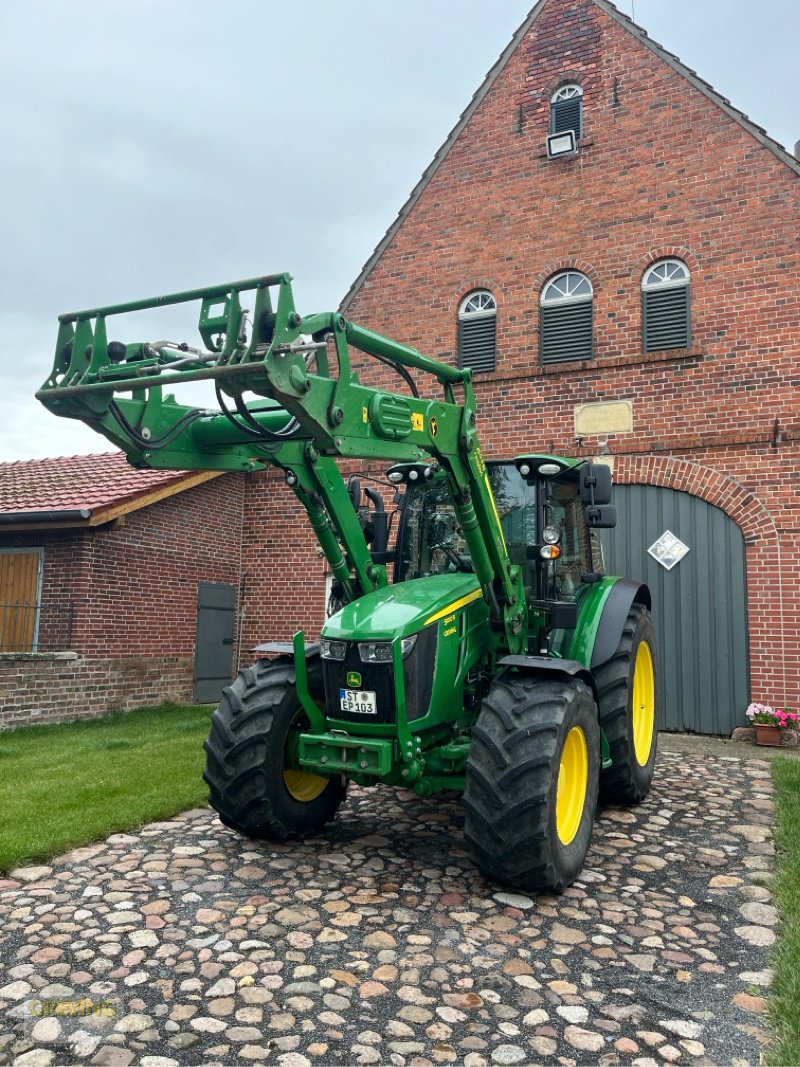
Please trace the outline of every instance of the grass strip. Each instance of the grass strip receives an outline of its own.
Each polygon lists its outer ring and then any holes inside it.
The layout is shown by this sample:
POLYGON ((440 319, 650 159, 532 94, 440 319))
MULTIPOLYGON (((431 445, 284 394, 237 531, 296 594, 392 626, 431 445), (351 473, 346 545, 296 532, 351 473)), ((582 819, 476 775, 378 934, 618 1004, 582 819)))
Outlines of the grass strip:
POLYGON ((168 704, 87 721, 51 726, 33 726, 0 734, 0 871, 47 859, 58 853, 172 815, 207 801, 208 789, 201 777, 204 764, 203 740, 208 734, 211 711, 204 707, 168 704))
POLYGON ((776 1042, 768 1051, 767 1062, 774 1065, 800 1064, 800 762, 776 757, 772 764, 776 796, 776 815, 775 840, 777 853, 774 895, 782 920, 773 957, 774 976, 769 998, 769 1015, 776 1034, 776 1042))

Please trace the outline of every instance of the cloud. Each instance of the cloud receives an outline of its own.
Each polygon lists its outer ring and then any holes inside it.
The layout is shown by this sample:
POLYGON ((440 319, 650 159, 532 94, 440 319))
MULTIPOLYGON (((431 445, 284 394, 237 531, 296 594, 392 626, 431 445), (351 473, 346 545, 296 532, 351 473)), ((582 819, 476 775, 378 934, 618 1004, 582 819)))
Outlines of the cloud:
MULTIPOLYGON (((529 8, 530 0, 442 0, 340 1, 297 0, 290 6, 251 0, 228 0, 225 7, 195 0, 40 0, 35 4, 6 4, 0 10, 0 138, 4 155, 0 241, 0 460, 105 449, 106 442, 78 424, 52 416, 32 398, 51 365, 58 313, 283 270, 295 275, 298 306, 304 313, 335 308, 529 8)), ((691 0, 635 0, 637 19, 742 107, 779 137, 800 137, 794 128, 799 68, 792 55, 800 14, 795 0, 726 3, 727 20, 691 0)), ((174 318, 168 324, 182 339, 195 340, 195 324, 174 318)))

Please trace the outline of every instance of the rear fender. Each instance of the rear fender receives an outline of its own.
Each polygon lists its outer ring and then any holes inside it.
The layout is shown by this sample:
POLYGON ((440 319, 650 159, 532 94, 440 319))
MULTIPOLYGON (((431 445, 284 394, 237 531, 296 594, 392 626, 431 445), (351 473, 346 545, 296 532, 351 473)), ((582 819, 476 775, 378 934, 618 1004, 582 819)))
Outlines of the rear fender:
POLYGON ((651 595, 648 586, 631 579, 620 578, 614 583, 604 604, 591 655, 591 666, 593 670, 605 663, 613 656, 619 644, 625 623, 631 607, 635 603, 640 603, 650 610, 651 606, 651 595))

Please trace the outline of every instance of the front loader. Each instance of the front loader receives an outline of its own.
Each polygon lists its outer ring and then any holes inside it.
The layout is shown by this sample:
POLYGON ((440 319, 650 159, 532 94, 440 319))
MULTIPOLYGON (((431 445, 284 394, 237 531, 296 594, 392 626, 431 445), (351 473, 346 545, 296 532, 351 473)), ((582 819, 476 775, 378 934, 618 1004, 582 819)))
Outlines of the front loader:
POLYGON ((55 414, 80 419, 120 447, 136 467, 250 472, 275 465, 304 507, 331 574, 331 611, 318 641, 266 642, 223 695, 205 746, 211 802, 225 823, 251 837, 280 841, 317 832, 335 815, 349 784, 406 786, 421 797, 447 789, 463 793, 466 838, 475 861, 487 877, 526 890, 560 891, 580 874, 589 847, 598 795, 612 802, 637 803, 650 788, 656 753, 659 688, 649 589, 640 583, 603 574, 597 529, 615 524, 608 467, 524 449, 512 460, 486 461, 479 444, 471 372, 437 361, 333 313, 298 315, 288 274, 278 274, 141 301, 61 315, 53 369, 36 396, 55 414), (198 301, 200 346, 176 341, 110 341, 108 327, 116 315, 198 301), (211 410, 181 402, 167 389, 198 381, 212 381, 217 405, 211 410), (398 388, 364 386, 351 362, 352 349, 378 362, 398 388), (381 490, 342 474, 341 463, 358 460, 386 471, 381 490), (420 395, 418 376, 439 384, 437 400, 420 395))

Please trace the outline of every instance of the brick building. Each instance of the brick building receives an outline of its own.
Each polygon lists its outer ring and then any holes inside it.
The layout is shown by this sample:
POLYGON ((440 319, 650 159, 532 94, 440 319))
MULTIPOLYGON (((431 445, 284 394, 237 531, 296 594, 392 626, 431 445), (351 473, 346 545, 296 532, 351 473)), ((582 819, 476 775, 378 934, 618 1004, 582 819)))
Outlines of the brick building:
POLYGON ((121 453, 0 464, 0 727, 87 717, 115 708, 127 708, 169 700, 213 700, 230 675, 235 652, 237 595, 241 585, 242 480, 215 474, 133 470, 121 453))
MULTIPOLYGON (((725 734, 742 719, 749 698, 800 705, 800 494, 798 490, 800 285, 798 161, 606 0, 541 0, 517 30, 341 304, 348 317, 430 354, 474 367, 482 435, 488 454, 505 458, 530 448, 570 455, 604 455, 614 470, 620 524, 608 544, 609 570, 647 579, 653 586, 669 727, 725 734), (667 571, 647 550, 671 532, 689 551, 667 571)), ((262 629, 286 637, 294 618, 277 594, 262 629)), ((271 493, 263 501, 263 528, 274 529, 287 499, 271 493)))

